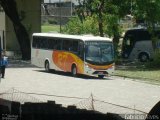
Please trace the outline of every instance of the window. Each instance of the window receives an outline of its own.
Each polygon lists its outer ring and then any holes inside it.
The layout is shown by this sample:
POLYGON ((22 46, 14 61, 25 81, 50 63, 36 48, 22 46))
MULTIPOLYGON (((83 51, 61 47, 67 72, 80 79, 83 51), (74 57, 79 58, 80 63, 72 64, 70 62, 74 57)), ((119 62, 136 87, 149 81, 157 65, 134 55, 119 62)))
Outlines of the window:
POLYGON ((54 47, 54 49, 59 50, 63 49, 62 48, 62 39, 55 39, 54 44, 55 42, 54 47))
POLYGON ((37 37, 34 36, 33 38, 32 45, 33 48, 37 48, 37 44, 38 40, 37 42, 37 37))
POLYGON ((78 56, 79 54, 80 58, 84 59, 84 42, 80 41, 79 40, 78 52, 78 56))
POLYGON ((63 42, 63 46, 62 50, 64 50, 74 52, 78 52, 78 40, 74 40, 64 39, 63 42))
POLYGON ((67 51, 71 51, 72 49, 72 41, 70 40, 63 40, 63 48, 62 49, 67 51))
POLYGON ((78 52, 78 41, 73 41, 72 46, 73 49, 71 50, 74 52, 78 52))
POLYGON ((128 46, 132 46, 135 40, 135 39, 132 35, 128 34, 125 38, 125 45, 128 46))
POLYGON ((55 41, 53 38, 48 38, 48 49, 54 49, 55 41))
POLYGON ((149 32, 147 31, 138 31, 137 36, 137 40, 140 41, 147 40, 151 40, 151 36, 149 32))

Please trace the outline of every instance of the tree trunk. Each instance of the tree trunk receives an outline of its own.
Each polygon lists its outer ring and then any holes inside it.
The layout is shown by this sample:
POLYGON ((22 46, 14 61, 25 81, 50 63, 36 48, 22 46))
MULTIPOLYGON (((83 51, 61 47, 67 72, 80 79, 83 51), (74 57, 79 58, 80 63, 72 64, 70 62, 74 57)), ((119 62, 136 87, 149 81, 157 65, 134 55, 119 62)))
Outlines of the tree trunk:
POLYGON ((98 22, 99 28, 99 32, 101 37, 104 37, 103 22, 103 18, 102 14, 104 5, 104 1, 105 0, 101 1, 101 3, 98 8, 97 10, 99 19, 98 22))
POLYGON ((22 55, 22 59, 25 60, 30 60, 31 56, 31 52, 30 41, 29 36, 25 28, 22 24, 16 25, 17 24, 13 24, 16 36, 17 36, 18 42, 19 42, 22 55))
POLYGON ((29 36, 25 28, 21 22, 19 17, 16 4, 15 0, 0 0, 0 4, 3 8, 7 16, 9 17, 13 24, 16 36, 18 40, 19 46, 20 44, 20 48, 22 55, 22 59, 25 60, 29 60, 31 57, 31 49, 29 36))
POLYGON ((104 37, 103 25, 101 12, 99 15, 99 19, 98 23, 99 27, 99 32, 101 37, 104 37))

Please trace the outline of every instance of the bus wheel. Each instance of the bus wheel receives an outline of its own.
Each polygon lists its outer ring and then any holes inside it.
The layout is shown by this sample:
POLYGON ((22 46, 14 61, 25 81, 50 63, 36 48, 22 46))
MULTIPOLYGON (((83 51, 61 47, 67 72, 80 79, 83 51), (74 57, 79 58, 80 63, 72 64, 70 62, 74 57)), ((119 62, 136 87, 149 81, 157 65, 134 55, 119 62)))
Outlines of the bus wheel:
POLYGON ((98 75, 99 78, 102 79, 104 78, 104 75, 98 75))
POLYGON ((141 62, 145 62, 149 60, 149 55, 146 53, 140 53, 139 58, 139 59, 141 62))
POLYGON ((47 61, 45 61, 45 70, 48 72, 50 72, 49 62, 47 61))
POLYGON ((72 76, 76 77, 77 75, 77 70, 76 65, 72 65, 72 71, 71 69, 72 76))

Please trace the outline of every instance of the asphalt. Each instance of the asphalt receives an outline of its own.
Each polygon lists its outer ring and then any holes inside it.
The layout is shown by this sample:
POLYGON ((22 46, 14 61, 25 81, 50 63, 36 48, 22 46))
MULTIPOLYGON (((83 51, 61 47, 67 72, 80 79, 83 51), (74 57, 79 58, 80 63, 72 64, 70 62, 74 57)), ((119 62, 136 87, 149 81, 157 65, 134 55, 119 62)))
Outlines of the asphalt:
POLYGON ((126 79, 119 77, 112 76, 108 78, 102 79, 84 76, 80 76, 76 78, 72 77, 69 73, 57 72, 46 73, 43 68, 39 68, 34 66, 30 64, 30 61, 10 60, 7 68, 6 69, 6 73, 5 78, 0 80, 0 97, 3 98, 23 102, 28 102, 28 101, 32 102, 45 101, 49 100, 56 101, 56 103, 63 104, 64 106, 69 105, 75 105, 80 108, 91 109, 92 101, 94 101, 94 109, 105 113, 108 112, 112 112, 121 114, 128 113, 148 113, 151 109, 160 99, 160 86, 156 85, 152 85, 147 83, 143 83, 138 81, 134 81, 131 79, 126 79), (11 92, 15 94, 5 94, 11 92))

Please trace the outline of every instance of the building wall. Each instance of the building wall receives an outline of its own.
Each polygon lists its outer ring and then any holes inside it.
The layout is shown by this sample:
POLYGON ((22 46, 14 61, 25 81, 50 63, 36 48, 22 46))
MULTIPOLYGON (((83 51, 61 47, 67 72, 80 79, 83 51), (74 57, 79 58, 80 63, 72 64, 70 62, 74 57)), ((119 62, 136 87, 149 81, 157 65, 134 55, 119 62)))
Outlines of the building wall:
MULTIPOLYGON (((32 33, 37 32, 41 32, 41 1, 39 0, 32 0, 34 1, 26 0, 16 0, 17 4, 17 6, 20 18, 21 18, 23 24, 27 30, 30 36, 30 40, 31 39, 32 33)), ((19 50, 19 46, 14 30, 12 23, 8 17, 6 15, 6 21, 5 19, 6 23, 6 50, 11 51, 15 51, 19 50)))
POLYGON ((4 42, 3 44, 4 34, 6 30, 5 29, 5 13, 2 11, 0 11, 0 41, 1 39, 0 44, 1 45, 0 48, 1 46, 0 50, 2 47, 2 50, 5 44, 4 42))

